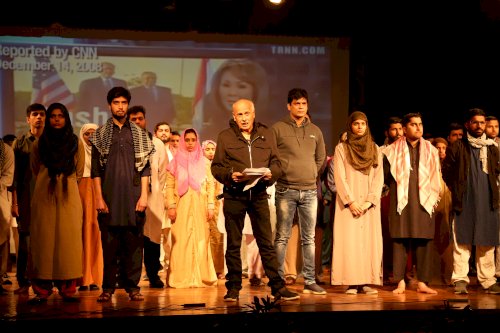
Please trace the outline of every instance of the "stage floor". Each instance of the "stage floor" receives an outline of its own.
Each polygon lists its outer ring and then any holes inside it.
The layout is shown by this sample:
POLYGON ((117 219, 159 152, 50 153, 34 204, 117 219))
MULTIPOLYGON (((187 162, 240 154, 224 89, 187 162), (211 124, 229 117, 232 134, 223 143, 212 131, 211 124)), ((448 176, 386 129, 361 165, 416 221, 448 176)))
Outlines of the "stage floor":
POLYGON ((486 294, 474 279, 469 288, 469 295, 455 295, 451 286, 436 284, 429 285, 438 291, 437 295, 417 293, 414 283, 408 284, 405 294, 397 295, 392 293, 395 285, 376 287, 380 292, 376 295, 345 295, 346 286, 331 286, 325 280, 326 295, 302 294, 303 284, 300 279, 289 288, 301 294, 300 300, 280 302, 266 309, 254 309, 264 306, 264 302, 270 294, 270 287, 251 287, 248 279, 244 279, 239 301, 235 303, 222 301, 226 291, 224 284, 225 280, 219 280, 218 286, 207 288, 175 289, 171 288, 151 289, 147 281, 141 281, 141 291, 146 300, 137 302, 130 301, 126 292, 118 288, 109 303, 98 303, 97 298, 102 291, 77 292, 79 303, 64 303, 59 295, 53 294, 45 305, 28 305, 27 301, 34 296, 32 289, 27 297, 13 294, 18 285, 12 272, 9 278, 13 285, 3 285, 8 291, 7 295, 0 296, 0 332, 15 332, 27 329, 44 327, 52 332, 64 332, 78 328, 85 328, 95 332, 126 329, 148 329, 149 325, 168 325, 161 329, 170 330, 169 324, 185 330, 200 329, 216 332, 231 331, 237 333, 251 331, 307 332, 337 326, 347 331, 372 329, 376 331, 393 332, 450 332, 465 331, 497 323, 500 316, 500 295, 486 294))

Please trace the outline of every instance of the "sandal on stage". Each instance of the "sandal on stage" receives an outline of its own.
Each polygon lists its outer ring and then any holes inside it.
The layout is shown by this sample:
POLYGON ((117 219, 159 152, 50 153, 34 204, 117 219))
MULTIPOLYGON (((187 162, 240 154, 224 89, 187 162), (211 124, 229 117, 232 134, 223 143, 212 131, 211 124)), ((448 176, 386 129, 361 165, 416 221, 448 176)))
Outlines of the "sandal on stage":
POLYGON ((288 285, 294 285, 296 282, 296 278, 292 276, 287 276, 285 279, 285 284, 288 285))
POLYGON ((358 293, 359 286, 354 285, 351 285, 347 287, 349 288, 345 291, 345 294, 352 295, 357 295, 358 293))
POLYGON ((143 301, 144 299, 144 297, 139 291, 129 292, 129 297, 131 301, 143 301))
POLYGON ((109 302, 111 300, 112 294, 107 292, 104 292, 98 297, 97 302, 103 303, 104 302, 109 302))
POLYGON ((378 294, 378 291, 375 289, 368 286, 363 286, 359 288, 358 287, 358 291, 365 294, 370 295, 378 294))

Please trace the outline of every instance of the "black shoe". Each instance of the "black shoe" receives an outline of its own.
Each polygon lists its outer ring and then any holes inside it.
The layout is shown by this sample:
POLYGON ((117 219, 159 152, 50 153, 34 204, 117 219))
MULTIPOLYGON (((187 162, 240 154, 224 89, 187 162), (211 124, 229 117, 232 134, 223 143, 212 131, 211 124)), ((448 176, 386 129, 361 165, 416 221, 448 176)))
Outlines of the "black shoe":
POLYGON ((224 297, 224 301, 227 302, 237 302, 239 298, 239 291, 235 289, 230 289, 224 297))
POLYGON ((150 282, 150 288, 160 288, 158 289, 164 288, 164 283, 158 278, 159 279, 152 281, 154 282, 150 282))
POLYGON ((265 286, 265 283, 261 280, 263 279, 256 277, 258 276, 253 276, 253 277, 249 279, 250 283, 251 286, 256 287, 265 286))
POLYGON ((72 296, 64 296, 63 294, 62 298, 63 296, 63 302, 70 303, 78 303, 81 301, 77 298, 72 296))
POLYGON ((30 285, 23 285, 25 286, 20 286, 18 289, 14 290, 14 294, 22 295, 24 296, 28 296, 29 294, 30 285))
POLYGON ((83 285, 79 287, 78 291, 87 291, 89 290, 89 286, 83 286, 83 285))
POLYGON ((295 300, 300 298, 300 295, 297 293, 293 292, 289 290, 285 287, 283 287, 271 295, 271 299, 273 299, 280 300, 278 299, 287 300, 295 300))
POLYGON ((27 301, 29 302, 26 302, 30 305, 36 305, 45 304, 47 302, 47 298, 43 298, 38 296, 35 296, 35 297, 27 301))
POLYGON ((90 292, 91 291, 95 291, 100 289, 97 285, 93 284, 92 283, 89 287, 90 292))

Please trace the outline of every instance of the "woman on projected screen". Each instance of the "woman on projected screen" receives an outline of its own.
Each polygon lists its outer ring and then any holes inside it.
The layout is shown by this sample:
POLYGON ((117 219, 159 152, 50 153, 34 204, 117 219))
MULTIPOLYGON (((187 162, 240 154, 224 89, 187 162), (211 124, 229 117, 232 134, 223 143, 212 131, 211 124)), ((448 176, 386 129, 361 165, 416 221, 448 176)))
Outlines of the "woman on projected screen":
POLYGON ((202 140, 216 137, 220 131, 228 127, 229 120, 232 119, 232 104, 240 98, 245 98, 253 101, 257 110, 264 113, 267 107, 269 92, 269 85, 266 72, 262 66, 255 62, 247 59, 230 59, 220 65, 214 75, 211 84, 211 90, 205 97, 203 103, 203 125, 198 129, 202 140))

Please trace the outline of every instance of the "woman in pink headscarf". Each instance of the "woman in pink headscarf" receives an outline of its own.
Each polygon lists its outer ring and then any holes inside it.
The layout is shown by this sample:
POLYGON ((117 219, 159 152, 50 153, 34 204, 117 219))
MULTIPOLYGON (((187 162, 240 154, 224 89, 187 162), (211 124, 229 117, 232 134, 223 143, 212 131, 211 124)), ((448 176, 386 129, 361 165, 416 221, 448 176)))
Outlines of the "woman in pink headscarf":
POLYGON ((212 218, 214 213, 214 180, 210 170, 210 161, 204 156, 196 130, 189 128, 182 133, 178 150, 174 158, 169 164, 166 185, 166 205, 168 209, 168 215, 172 223, 171 233, 172 237, 172 246, 167 280, 170 287, 177 288, 184 288, 214 286, 217 284, 217 277, 214 267, 209 241, 209 226, 208 219, 212 218))

